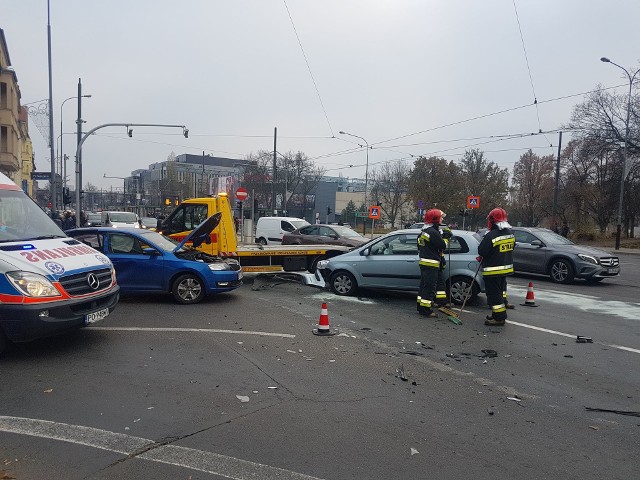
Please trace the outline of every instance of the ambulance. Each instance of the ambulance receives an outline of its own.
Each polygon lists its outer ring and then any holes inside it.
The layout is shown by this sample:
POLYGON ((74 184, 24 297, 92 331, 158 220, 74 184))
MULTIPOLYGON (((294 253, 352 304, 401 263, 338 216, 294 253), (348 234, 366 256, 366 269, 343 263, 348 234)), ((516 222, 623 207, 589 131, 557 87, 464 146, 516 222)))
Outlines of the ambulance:
POLYGON ((103 319, 113 311, 119 299, 119 287, 116 281, 115 270, 109 259, 89 246, 67 236, 32 199, 4 174, 0 173, 0 353, 4 350, 9 342, 25 342, 86 326, 103 319))

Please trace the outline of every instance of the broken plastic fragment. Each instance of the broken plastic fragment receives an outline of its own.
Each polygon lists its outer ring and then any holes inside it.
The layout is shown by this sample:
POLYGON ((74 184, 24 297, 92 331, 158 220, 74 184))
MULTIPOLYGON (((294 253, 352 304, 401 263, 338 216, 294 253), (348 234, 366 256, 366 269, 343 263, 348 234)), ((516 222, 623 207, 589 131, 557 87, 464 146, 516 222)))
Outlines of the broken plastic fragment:
POLYGON ((410 448, 410 452, 412 456, 416 454, 417 454, 421 453, 416 449, 412 447, 410 448))
POLYGON ((520 399, 516 397, 507 397, 508 400, 511 400, 517 402, 521 402, 521 399, 520 399))
POLYGON ((236 395, 236 398, 240 400, 243 403, 249 402, 250 400, 248 396, 246 396, 236 395))

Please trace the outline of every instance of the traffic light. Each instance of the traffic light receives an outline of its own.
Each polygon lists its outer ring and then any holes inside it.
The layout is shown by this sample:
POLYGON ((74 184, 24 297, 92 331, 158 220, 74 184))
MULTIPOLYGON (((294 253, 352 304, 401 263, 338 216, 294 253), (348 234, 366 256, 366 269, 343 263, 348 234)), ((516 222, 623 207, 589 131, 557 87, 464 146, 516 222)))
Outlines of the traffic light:
POLYGON ((63 204, 66 205, 71 203, 71 199, 69 189, 69 187, 64 187, 63 190, 63 204))
POLYGON ((242 210, 242 201, 238 201, 240 200, 236 201, 236 209, 240 210, 241 208, 242 210))
POLYGON ((467 209, 462 209, 460 210, 459 211, 459 215, 463 217, 465 217, 469 215, 469 211, 468 213, 467 209))
POLYGON ((171 198, 167 197, 166 198, 165 196, 164 203, 166 206, 170 206, 171 204, 171 198))
POLYGON ((331 206, 330 208, 328 205, 327 210, 327 215, 330 215, 332 212, 331 206))

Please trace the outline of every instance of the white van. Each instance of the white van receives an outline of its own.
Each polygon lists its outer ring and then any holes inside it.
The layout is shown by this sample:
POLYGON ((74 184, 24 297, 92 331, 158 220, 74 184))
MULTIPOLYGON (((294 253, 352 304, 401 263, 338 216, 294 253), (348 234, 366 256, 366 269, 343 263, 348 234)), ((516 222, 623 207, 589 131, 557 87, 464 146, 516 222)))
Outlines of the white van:
POLYGON ((276 244, 280 245, 284 234, 305 226, 310 225, 306 220, 294 217, 262 217, 258 219, 256 226, 256 243, 264 245, 272 244, 276 244))
POLYGON ((120 211, 103 211, 101 215, 101 226, 110 227, 127 227, 140 228, 140 223, 138 215, 132 212, 120 211))
POLYGON ((119 298, 119 291, 113 266, 107 257, 88 246, 66 235, 37 204, 6 176, 0 173, 0 353, 7 345, 8 341, 28 341, 88 325, 104 318, 115 308, 119 298))

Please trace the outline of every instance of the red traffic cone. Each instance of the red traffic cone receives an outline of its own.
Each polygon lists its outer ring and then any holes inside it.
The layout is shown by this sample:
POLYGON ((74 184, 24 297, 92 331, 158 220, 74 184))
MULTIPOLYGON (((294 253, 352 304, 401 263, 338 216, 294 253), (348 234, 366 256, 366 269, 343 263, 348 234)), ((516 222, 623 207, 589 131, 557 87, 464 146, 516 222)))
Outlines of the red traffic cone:
POLYGON ((335 335, 336 332, 330 332, 329 318, 327 308, 327 304, 323 302, 322 306, 319 322, 316 329, 313 329, 313 334, 321 336, 328 336, 335 335))
POLYGON ((534 294, 533 287, 533 283, 529 281, 525 303, 524 303, 520 305, 531 307, 536 307, 539 306, 535 304, 534 294))

